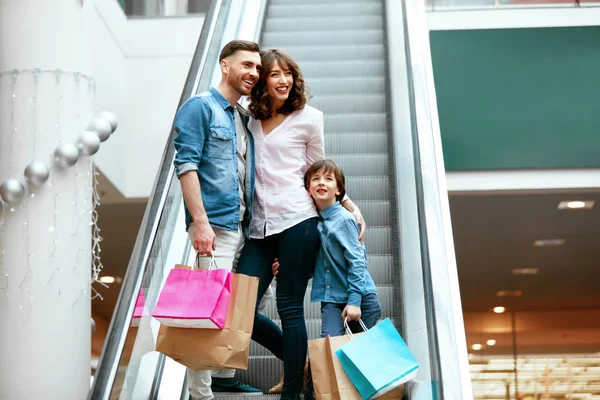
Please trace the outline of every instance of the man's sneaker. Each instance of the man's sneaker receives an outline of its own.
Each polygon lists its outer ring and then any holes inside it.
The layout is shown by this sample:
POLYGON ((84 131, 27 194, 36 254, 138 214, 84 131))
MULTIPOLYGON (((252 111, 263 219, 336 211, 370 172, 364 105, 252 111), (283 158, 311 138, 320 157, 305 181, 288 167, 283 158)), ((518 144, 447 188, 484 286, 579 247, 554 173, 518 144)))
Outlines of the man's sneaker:
POLYGON ((264 393, 260 390, 249 385, 245 384, 234 378, 219 378, 213 377, 211 386, 213 393, 243 393, 246 395, 260 395, 264 393))

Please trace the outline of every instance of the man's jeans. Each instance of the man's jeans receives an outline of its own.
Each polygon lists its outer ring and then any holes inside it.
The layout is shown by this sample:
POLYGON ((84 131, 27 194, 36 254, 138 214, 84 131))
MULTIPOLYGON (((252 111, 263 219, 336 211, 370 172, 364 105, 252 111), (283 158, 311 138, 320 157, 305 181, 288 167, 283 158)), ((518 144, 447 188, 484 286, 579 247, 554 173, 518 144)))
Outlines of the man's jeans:
MULTIPOLYGON (((217 268, 230 270, 235 272, 245 242, 245 238, 240 224, 237 232, 213 228, 216 238, 216 251, 214 252, 217 268)), ((208 400, 213 399, 213 394, 211 388, 211 377, 226 378, 233 378, 236 370, 230 369, 212 371, 200 370, 198 371, 187 368, 187 383, 190 394, 194 400, 208 400)), ((272 289, 269 287, 259 306, 259 312, 263 312, 267 305, 273 297, 272 289)), ((200 257, 199 266, 202 269, 209 269, 210 257, 200 257)), ((194 224, 192 223, 188 229, 188 235, 191 241, 193 241, 194 224)), ((193 266, 196 258, 196 253, 192 250, 188 264, 193 266)))

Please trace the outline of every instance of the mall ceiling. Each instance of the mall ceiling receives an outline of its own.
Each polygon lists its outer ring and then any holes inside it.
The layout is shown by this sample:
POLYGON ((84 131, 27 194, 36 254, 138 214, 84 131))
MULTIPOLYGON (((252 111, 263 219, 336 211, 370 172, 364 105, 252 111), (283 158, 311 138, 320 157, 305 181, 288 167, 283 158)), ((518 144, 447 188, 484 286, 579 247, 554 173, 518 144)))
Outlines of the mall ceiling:
POLYGON ((464 311, 487 311, 499 304, 514 310, 600 309, 600 193, 571 192, 550 194, 504 194, 461 196, 452 196, 450 200, 453 228, 463 307, 464 311), (558 210, 558 204, 562 201, 595 200, 594 209, 558 210), (564 239, 564 245, 552 247, 534 247, 535 240, 564 239), (538 269, 537 275, 514 275, 513 269, 538 269), (522 291, 521 297, 497 297, 498 291, 522 291))

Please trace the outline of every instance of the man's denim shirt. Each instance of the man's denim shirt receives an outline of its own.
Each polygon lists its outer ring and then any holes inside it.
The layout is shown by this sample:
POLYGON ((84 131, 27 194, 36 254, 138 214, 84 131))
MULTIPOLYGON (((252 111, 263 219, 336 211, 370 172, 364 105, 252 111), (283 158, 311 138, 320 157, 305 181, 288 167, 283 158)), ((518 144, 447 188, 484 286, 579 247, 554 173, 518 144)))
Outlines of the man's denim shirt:
MULTIPOLYGON (((235 109, 214 87, 188 100, 180 107, 175 117, 174 128, 177 134, 174 140, 176 151, 174 163, 178 177, 189 171, 196 170, 198 175, 203 203, 211 226, 231 231, 236 231, 240 220, 240 203, 239 192, 236 126, 234 116, 235 109)), ((252 208, 254 185, 254 145, 252 135, 247 131, 245 194, 246 194, 246 215, 244 219, 244 227, 248 226, 252 208)), ((186 204, 185 206, 186 230, 193 221, 186 204)))
POLYGON ((360 307, 363 296, 372 293, 376 293, 376 287, 367 269, 367 256, 365 248, 358 239, 360 230, 354 216, 337 202, 331 206, 319 212, 319 218, 318 229, 321 242, 321 246, 317 258, 312 287, 311 301, 315 302, 319 301, 352 305, 360 307))

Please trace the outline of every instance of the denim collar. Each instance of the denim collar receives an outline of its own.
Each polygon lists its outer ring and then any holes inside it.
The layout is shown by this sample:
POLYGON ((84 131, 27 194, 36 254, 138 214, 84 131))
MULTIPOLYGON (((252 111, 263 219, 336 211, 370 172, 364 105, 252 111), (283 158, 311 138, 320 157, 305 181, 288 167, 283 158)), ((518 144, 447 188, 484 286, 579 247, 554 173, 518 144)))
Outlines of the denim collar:
POLYGON ((322 219, 328 219, 337 212, 338 212, 341 207, 342 207, 340 203, 337 200, 335 203, 324 210, 320 211, 319 212, 319 216, 320 215, 322 219))
POLYGON ((209 90, 223 108, 224 109, 233 108, 233 107, 224 97, 216 88, 212 87, 209 90))

